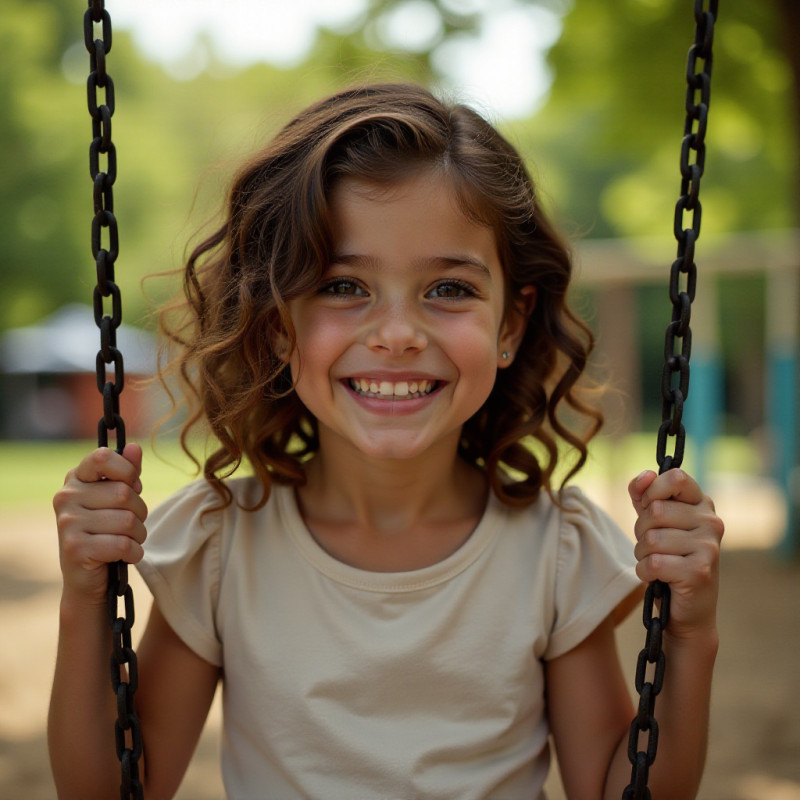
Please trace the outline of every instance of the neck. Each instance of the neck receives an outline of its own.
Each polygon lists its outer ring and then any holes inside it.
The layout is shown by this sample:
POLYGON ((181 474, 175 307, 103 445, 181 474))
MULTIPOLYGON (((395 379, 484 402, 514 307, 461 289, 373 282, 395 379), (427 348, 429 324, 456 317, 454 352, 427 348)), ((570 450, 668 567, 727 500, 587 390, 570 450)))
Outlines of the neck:
POLYGON ((371 458, 352 448, 338 446, 326 447, 324 440, 317 455, 306 465, 307 483, 298 493, 304 516, 309 520, 322 520, 333 525, 352 525, 364 531, 371 531, 378 535, 389 535, 406 531, 421 523, 466 516, 480 516, 485 504, 486 482, 482 472, 457 457, 458 436, 454 436, 433 452, 429 451, 420 457, 396 460, 371 458))

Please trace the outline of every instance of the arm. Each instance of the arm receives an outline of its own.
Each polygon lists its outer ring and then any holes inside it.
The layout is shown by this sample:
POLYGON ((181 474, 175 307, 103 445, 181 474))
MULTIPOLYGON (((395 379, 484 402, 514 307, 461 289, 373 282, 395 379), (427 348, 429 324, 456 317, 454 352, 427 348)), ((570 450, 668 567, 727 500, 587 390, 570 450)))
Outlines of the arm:
MULTIPOLYGON (((616 649, 613 618, 609 617, 582 642, 567 653, 546 663, 547 709, 561 775, 567 797, 571 800, 599 800, 610 766, 623 738, 627 744, 627 734, 634 712, 616 649)), ((627 749, 624 760, 627 765, 627 749)))
POLYGON ((644 472, 629 485, 629 492, 638 517, 635 525, 637 573, 644 582, 660 580, 671 586, 670 619, 663 638, 666 667, 664 686, 656 701, 656 717, 659 724, 658 756, 650 770, 650 785, 653 795, 665 800, 694 798, 699 790, 706 758, 712 675, 719 641, 716 619, 719 579, 718 572, 720 547, 724 526, 715 511, 713 502, 690 476, 680 469, 672 469, 659 476, 651 471, 644 472))
MULTIPOLYGON (((88 456, 69 475, 54 500, 58 526, 63 585, 58 649, 48 725, 51 764, 59 798, 114 798, 119 796, 120 770, 114 743, 115 700, 109 681, 111 638, 105 606, 107 563, 121 560, 135 564, 142 558, 147 509, 140 497, 141 449, 130 444, 122 456, 102 447, 88 456)), ((147 800, 170 797, 176 789, 198 737, 214 692, 218 670, 185 648, 155 607, 140 646, 139 665, 140 679, 136 702, 149 759, 143 774, 147 800)))
MULTIPOLYGON (((696 796, 702 775, 706 751, 711 678, 718 640, 715 619, 718 556, 722 527, 711 502, 684 472, 673 470, 657 478, 653 472, 644 473, 630 485, 630 493, 639 516, 636 524, 638 573, 644 581, 659 579, 670 584, 672 595, 670 622, 663 641, 667 665, 664 685, 655 705, 660 735, 657 758, 650 771, 649 789, 660 800, 687 800, 696 796)), ((626 688, 620 687, 621 673, 609 619, 580 645, 547 665, 549 715, 567 795, 572 800, 619 799, 630 780, 631 769, 627 754, 628 733, 633 711, 626 688)))

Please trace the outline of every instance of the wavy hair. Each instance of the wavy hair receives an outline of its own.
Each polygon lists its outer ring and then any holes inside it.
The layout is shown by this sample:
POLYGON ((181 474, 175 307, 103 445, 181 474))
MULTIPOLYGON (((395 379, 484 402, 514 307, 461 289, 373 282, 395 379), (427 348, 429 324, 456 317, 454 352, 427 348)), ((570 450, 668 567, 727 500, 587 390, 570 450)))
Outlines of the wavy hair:
POLYGON ((177 372, 190 410, 181 430, 181 443, 190 456, 190 432, 205 423, 217 446, 203 461, 203 474, 219 493, 224 506, 233 500, 225 481, 246 459, 264 488, 254 509, 266 503, 273 482, 296 485, 304 483, 303 463, 319 446, 316 422, 294 393, 287 359, 296 343, 287 303, 317 287, 334 250, 328 197, 335 182, 347 176, 388 183, 425 167, 440 170, 451 182, 462 211, 473 221, 493 229, 505 275, 507 311, 525 286, 535 286, 537 300, 513 364, 499 372, 493 390, 481 409, 463 425, 459 455, 485 470, 494 493, 509 506, 531 503, 542 488, 551 493, 552 475, 560 458, 558 439, 575 449, 578 458, 563 480, 573 476, 586 460, 586 445, 602 424, 601 413, 581 399, 576 387, 594 343, 590 329, 569 309, 566 299, 572 268, 568 249, 540 208, 534 185, 518 153, 485 119, 463 104, 446 105, 420 86, 401 84, 381 84, 353 88, 324 99, 299 114, 239 170, 230 189, 223 224, 193 249, 183 270, 184 299, 161 313, 161 327, 173 356, 161 371, 162 381, 177 372))

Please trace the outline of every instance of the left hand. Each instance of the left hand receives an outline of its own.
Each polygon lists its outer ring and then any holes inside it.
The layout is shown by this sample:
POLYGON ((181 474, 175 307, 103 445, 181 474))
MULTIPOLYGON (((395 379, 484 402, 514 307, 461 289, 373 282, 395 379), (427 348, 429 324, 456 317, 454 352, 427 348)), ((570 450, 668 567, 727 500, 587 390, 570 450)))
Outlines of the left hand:
POLYGON ((723 521, 716 515, 713 502, 701 489, 697 482, 681 469, 673 469, 659 475, 649 469, 630 482, 628 489, 638 517, 634 529, 637 541, 634 552, 638 561, 636 572, 642 580, 648 582, 656 580, 669 584, 671 592, 670 617, 667 632, 670 636, 687 639, 716 629, 716 606, 718 591, 718 571, 720 544, 724 529, 723 521))

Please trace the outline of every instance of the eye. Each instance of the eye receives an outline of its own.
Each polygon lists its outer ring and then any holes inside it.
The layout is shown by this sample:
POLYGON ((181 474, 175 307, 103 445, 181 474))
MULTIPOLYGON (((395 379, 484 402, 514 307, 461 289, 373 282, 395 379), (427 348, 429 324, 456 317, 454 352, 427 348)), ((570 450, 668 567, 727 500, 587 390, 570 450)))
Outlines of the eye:
POLYGON ((352 279, 348 278, 337 278, 328 281, 321 286, 319 290, 319 294, 330 296, 345 297, 366 296, 367 292, 359 283, 352 279))
POLYGON ((466 282, 458 280, 444 280, 437 283, 433 288, 429 290, 426 296, 435 299, 453 300, 472 297, 477 295, 475 288, 470 284, 466 282))

